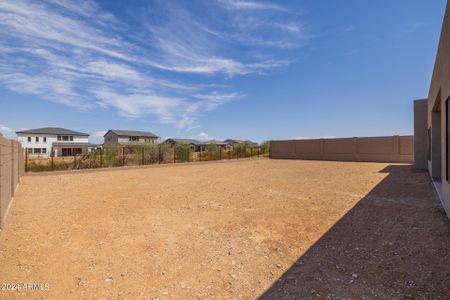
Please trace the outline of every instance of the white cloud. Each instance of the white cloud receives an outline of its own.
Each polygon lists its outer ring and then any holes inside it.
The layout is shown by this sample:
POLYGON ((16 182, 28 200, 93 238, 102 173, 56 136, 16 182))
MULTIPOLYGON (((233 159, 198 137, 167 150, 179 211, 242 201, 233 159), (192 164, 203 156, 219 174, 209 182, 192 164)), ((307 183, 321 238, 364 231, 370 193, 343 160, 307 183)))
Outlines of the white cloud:
POLYGON ((176 110, 179 109, 182 103, 182 99, 176 98, 171 98, 149 93, 137 93, 121 94, 116 91, 107 89, 98 89, 93 92, 103 106, 111 106, 117 108, 123 116, 130 117, 140 117, 148 114, 152 114, 158 117, 162 123, 172 123, 176 114, 176 110))
POLYGON ((304 13, 297 9, 289 9, 281 5, 268 2, 262 2, 227 0, 220 0, 219 4, 230 10, 231 16, 228 21, 229 25, 232 29, 231 34, 222 34, 227 38, 229 38, 237 42, 253 46, 259 46, 284 49, 301 47, 314 37, 308 32, 307 27, 298 17, 304 13))
POLYGON ((14 138, 16 136, 14 130, 12 128, 5 126, 7 125, 0 124, 0 132, 4 137, 9 138, 14 138))
POLYGON ((252 73, 261 74, 286 65, 292 61, 258 53, 262 49, 256 48, 249 53, 230 54, 229 48, 239 44, 251 44, 255 47, 275 45, 280 48, 295 46, 295 36, 303 33, 296 21, 274 22, 272 28, 278 28, 290 35, 288 39, 266 37, 253 40, 247 36, 258 36, 253 30, 271 23, 262 15, 246 15, 248 22, 256 24, 249 31, 244 27, 245 19, 239 12, 229 10, 284 12, 285 8, 268 2, 238 1, 221 1, 219 14, 224 16, 225 23, 213 17, 210 21, 191 15, 188 9, 183 9, 184 2, 158 2, 162 9, 150 10, 137 19, 139 26, 130 29, 128 24, 102 9, 93 1, 44 0, 37 2, 26 0, 0 1, 0 84, 18 93, 35 95, 44 99, 80 109, 113 108, 122 116, 129 118, 152 117, 164 124, 169 124, 180 130, 191 130, 198 127, 197 120, 203 114, 243 97, 240 93, 232 91, 227 87, 217 83, 230 77, 252 73), (192 73, 213 76, 208 78, 208 84, 192 83, 189 77, 181 79, 177 73, 192 73), (235 18, 235 22, 227 22, 235 18))
POLYGON ((276 26, 283 30, 293 33, 300 33, 301 31, 301 27, 299 24, 291 23, 276 23, 275 26, 276 26))
POLYGON ((13 129, 10 128, 2 124, 0 124, 0 132, 4 134, 10 134, 14 132, 13 129))
POLYGON ((201 132, 196 136, 196 140, 197 139, 200 141, 205 141, 213 139, 205 132, 201 132))
POLYGON ((102 139, 107 132, 107 130, 103 130, 101 131, 96 131, 94 135, 96 137, 102 137, 102 139))
POLYGON ((233 101, 240 99, 241 99, 245 96, 235 93, 222 94, 215 92, 213 92, 209 94, 198 94, 194 96, 199 99, 204 100, 204 106, 205 106, 207 110, 213 110, 220 106, 233 101))
MULTIPOLYGON (((207 75, 222 73, 230 76, 243 75, 253 73, 260 73, 261 71, 279 68, 285 64, 285 60, 277 60, 271 59, 261 60, 254 62, 244 62, 238 59, 223 56, 218 53, 214 53, 214 41, 207 37, 201 34, 201 30, 193 30, 191 24, 198 24, 193 20, 188 20, 184 23, 177 19, 176 21, 162 26, 155 25, 147 26, 147 29, 151 32, 154 43, 159 50, 158 59, 146 59, 145 63, 159 69, 182 73, 208 74, 207 75)), ((233 38, 233 35, 226 35, 225 38, 233 38)))
POLYGON ((219 0, 218 2, 228 9, 249 10, 274 10, 286 12, 290 11, 278 5, 266 2, 249 1, 241 0, 219 0))
POLYGON ((91 143, 98 144, 102 144, 104 141, 104 135, 106 134, 107 130, 101 130, 94 132, 91 136, 90 134, 89 140, 91 143))
POLYGON ((143 80, 142 76, 136 71, 132 68, 126 65, 105 61, 107 60, 99 60, 93 61, 88 63, 86 67, 86 71, 102 77, 107 80, 125 80, 131 83, 141 83, 143 80))
POLYGON ((414 22, 416 23, 408 24, 406 25, 407 29, 406 32, 409 33, 414 32, 422 28, 425 24, 424 22, 414 22))

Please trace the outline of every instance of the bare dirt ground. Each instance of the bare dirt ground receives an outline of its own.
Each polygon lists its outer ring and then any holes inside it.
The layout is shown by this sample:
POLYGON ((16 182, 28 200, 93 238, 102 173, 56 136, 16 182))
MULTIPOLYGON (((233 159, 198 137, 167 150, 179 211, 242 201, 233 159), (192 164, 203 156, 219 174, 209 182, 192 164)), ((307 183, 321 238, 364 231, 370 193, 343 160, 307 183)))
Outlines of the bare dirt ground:
POLYGON ((49 291, 0 291, 0 298, 84 299, 229 298, 261 298, 400 299, 405 298, 428 299, 450 299, 450 226, 426 173, 414 172, 409 165, 365 163, 300 161, 255 159, 247 161, 67 174, 25 176, 17 193, 5 230, 0 233, 0 283, 17 283, 32 282, 49 283, 49 291))

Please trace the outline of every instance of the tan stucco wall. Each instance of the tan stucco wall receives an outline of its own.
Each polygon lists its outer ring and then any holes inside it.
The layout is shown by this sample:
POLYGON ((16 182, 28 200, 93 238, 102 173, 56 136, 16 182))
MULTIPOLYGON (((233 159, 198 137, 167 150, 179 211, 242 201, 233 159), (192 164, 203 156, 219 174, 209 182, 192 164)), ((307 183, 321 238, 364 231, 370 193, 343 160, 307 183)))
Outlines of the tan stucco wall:
POLYGON ((435 132, 435 135, 432 134, 432 161, 427 163, 429 171, 432 176, 441 178, 441 187, 442 203, 450 219, 450 185, 446 179, 446 143, 447 139, 445 110, 446 106, 446 101, 450 96, 450 6, 448 2, 443 23, 440 40, 433 73, 432 79, 428 96, 428 127, 432 127, 432 133, 435 132), (439 113, 439 119, 435 116, 439 113), (439 133, 439 137, 435 136, 439 133), (438 167, 436 163, 440 165, 438 167))
POLYGON ((414 169, 426 170, 428 166, 428 135, 427 131, 428 127, 427 120, 427 109, 428 99, 424 99, 420 100, 415 100, 414 103, 414 169))
POLYGON ((270 146, 270 157, 278 159, 302 159, 325 160, 350 161, 385 162, 389 162, 412 163, 414 159, 413 140, 413 136, 391 136, 389 137, 375 137, 353 138, 327 139, 298 140, 280 141, 271 141, 270 146))
POLYGON ((24 163, 22 149, 19 143, 14 141, 8 140, 4 138, 0 135, 0 229, 2 229, 6 219, 17 185, 19 184, 20 178, 24 173, 24 163))

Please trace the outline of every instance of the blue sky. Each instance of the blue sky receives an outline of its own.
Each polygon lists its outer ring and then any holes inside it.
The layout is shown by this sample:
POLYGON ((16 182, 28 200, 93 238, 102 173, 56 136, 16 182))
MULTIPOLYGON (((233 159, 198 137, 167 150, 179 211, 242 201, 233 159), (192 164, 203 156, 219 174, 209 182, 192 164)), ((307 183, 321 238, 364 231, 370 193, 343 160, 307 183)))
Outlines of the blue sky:
POLYGON ((0 2, 0 130, 5 136, 13 137, 15 130, 52 126, 72 129, 90 133, 92 141, 99 142, 103 133, 109 128, 149 130, 162 137, 184 137, 204 139, 246 138, 257 140, 334 136, 338 137, 413 134, 412 100, 427 97, 445 8, 446 0, 393 0, 367 1, 360 0, 268 1, 244 0, 164 1, 90 1, 49 0, 41 1, 16 0, 0 2))

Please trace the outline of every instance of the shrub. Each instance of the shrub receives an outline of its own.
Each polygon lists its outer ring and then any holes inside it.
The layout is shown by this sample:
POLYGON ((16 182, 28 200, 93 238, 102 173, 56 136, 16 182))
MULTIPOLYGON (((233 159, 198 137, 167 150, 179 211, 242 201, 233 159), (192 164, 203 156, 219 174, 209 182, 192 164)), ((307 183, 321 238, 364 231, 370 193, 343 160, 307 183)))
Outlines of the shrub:
POLYGON ((191 161, 191 149, 189 145, 185 144, 177 144, 175 148, 174 148, 176 152, 176 162, 187 162, 191 161))
POLYGON ((215 144, 210 144, 206 146, 205 153, 205 160, 218 160, 220 156, 220 152, 221 150, 220 146, 219 146, 215 144))

